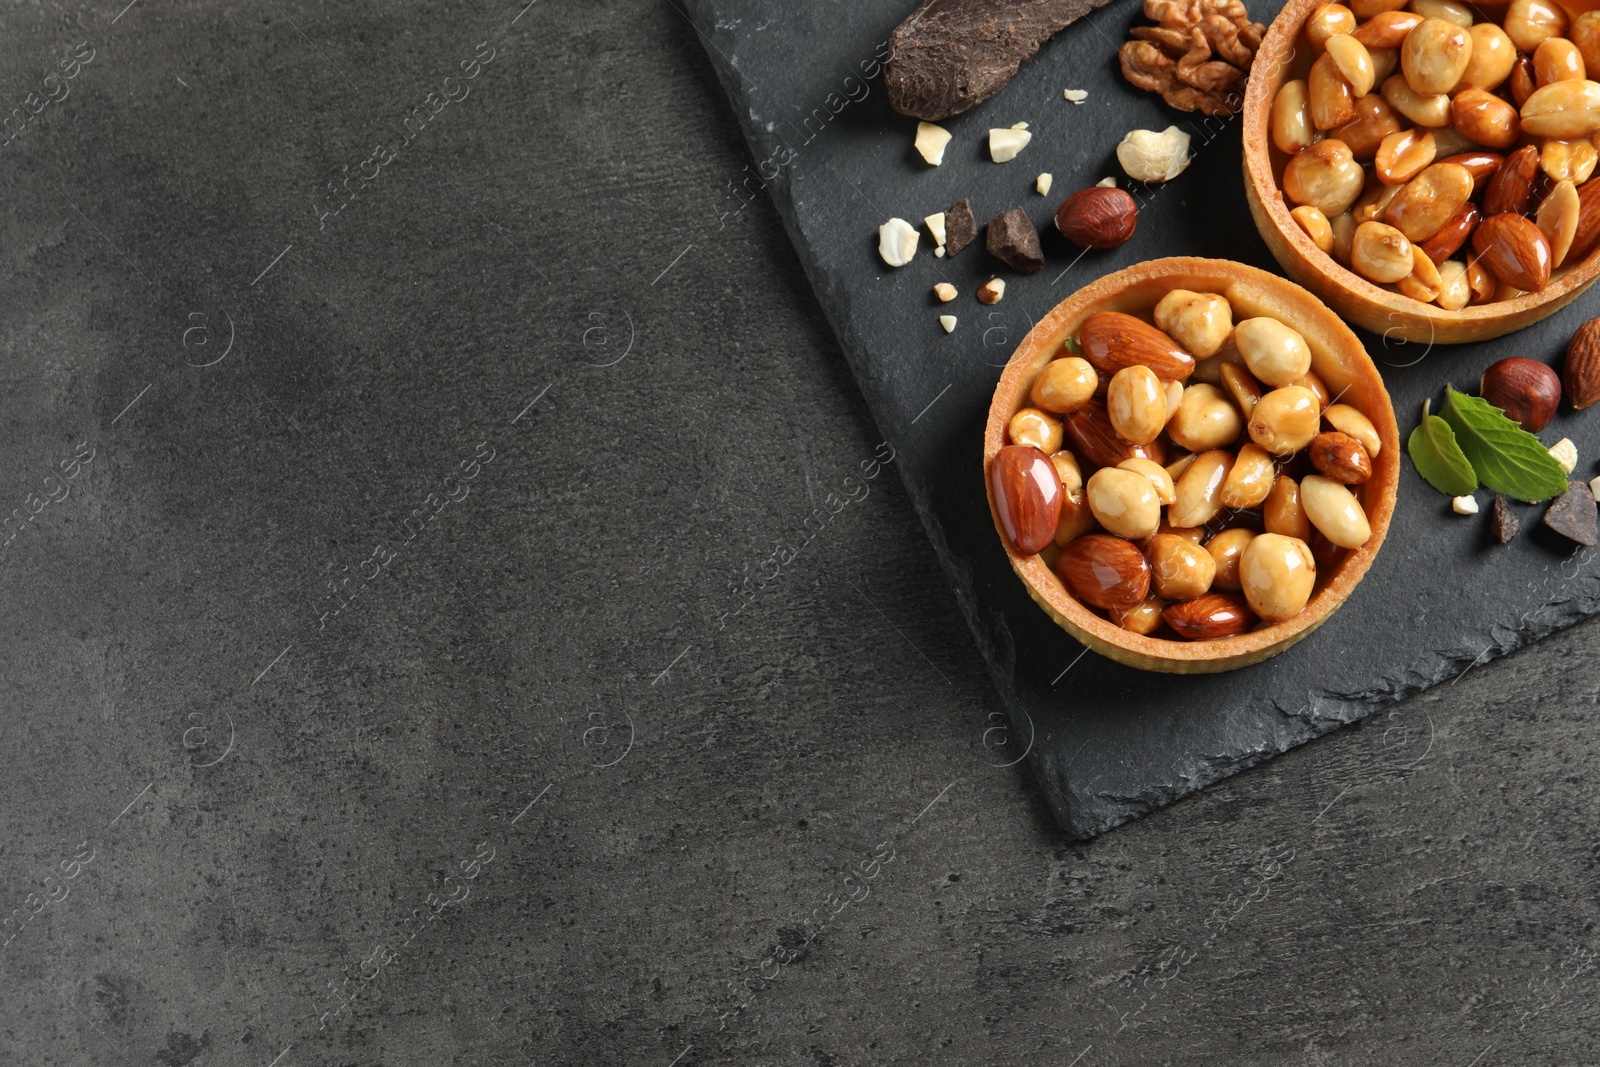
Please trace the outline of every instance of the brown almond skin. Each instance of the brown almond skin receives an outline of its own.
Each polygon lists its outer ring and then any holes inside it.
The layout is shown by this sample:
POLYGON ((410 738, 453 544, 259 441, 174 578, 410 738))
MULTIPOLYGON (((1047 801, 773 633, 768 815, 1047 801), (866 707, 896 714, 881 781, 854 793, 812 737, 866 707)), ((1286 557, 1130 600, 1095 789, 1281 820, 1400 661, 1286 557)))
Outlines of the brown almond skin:
POLYGON ((1574 408, 1581 410, 1600 401, 1600 319, 1591 319, 1579 327, 1569 343, 1563 368, 1563 381, 1567 398, 1574 408))
POLYGON ((1169 626, 1182 637, 1191 640, 1204 640, 1236 635, 1248 631, 1257 619, 1241 593, 1213 592, 1194 599, 1173 604, 1165 609, 1163 617, 1169 626))
POLYGON ((1013 445, 1002 448, 991 463, 990 477, 1000 522, 1008 540, 1021 555, 1034 555, 1053 542, 1058 526, 1064 493, 1053 464, 1043 452, 1030 446, 1013 445))
POLYGON ((1525 292, 1532 292, 1543 288, 1549 281, 1552 259, 1548 240, 1532 221, 1520 215, 1505 213, 1487 217, 1474 232, 1472 240, 1478 258, 1499 281, 1525 292))
POLYGON ((1107 381, 1118 371, 1133 365, 1145 365, 1164 381, 1184 381, 1196 367, 1193 355, 1162 331, 1138 318, 1121 312, 1097 312, 1087 317, 1079 331, 1079 343, 1084 357, 1107 381))
POLYGON ((1516 105, 1520 109, 1537 86, 1536 73, 1530 56, 1519 53, 1515 61, 1510 75, 1506 84, 1511 88, 1516 105))
POLYGON ((1509 155, 1499 167, 1485 189, 1482 210, 1485 217, 1503 213, 1524 214, 1528 208, 1532 197, 1534 180, 1539 171, 1540 149, 1534 145, 1526 145, 1509 155))
POLYGON ((1072 594, 1085 603, 1104 609, 1126 611, 1132 609, 1149 595, 1151 571, 1148 561, 1138 547, 1126 539, 1102 533, 1081 536, 1063 547, 1053 567, 1054 571, 1072 594))
POLYGON ((1579 207, 1579 219, 1573 242, 1564 263, 1567 267, 1577 264, 1592 250, 1600 236, 1600 183, 1591 180, 1578 187, 1579 207))
POLYGON ((1482 193, 1487 182, 1495 173, 1504 161, 1504 156, 1498 153, 1483 151, 1475 151, 1453 155, 1439 161, 1454 163, 1467 169, 1474 179, 1473 197, 1482 193))
POLYGON ((1358 162, 1371 163, 1384 137, 1403 129, 1401 119, 1379 92, 1371 92, 1354 101, 1355 118, 1329 131, 1328 136, 1342 141, 1347 145, 1358 162))
POLYGON ((1552 368, 1539 361, 1522 357, 1507 357, 1490 366, 1480 380, 1480 397, 1500 409, 1529 433, 1538 433, 1550 424, 1557 412, 1561 398, 1562 388, 1560 378, 1552 368))
POLYGON ((1347 485, 1361 484, 1369 480, 1372 474, 1371 460, 1363 445, 1353 437, 1338 431, 1327 431, 1317 435, 1309 447, 1310 461, 1318 472, 1334 481, 1347 485))
POLYGON ((1433 264, 1441 264, 1461 248, 1481 220, 1481 214, 1477 205, 1469 202, 1432 237, 1419 246, 1433 264))
POLYGON ((1101 250, 1117 247, 1132 237, 1137 225, 1137 204, 1129 193, 1120 188, 1090 187, 1073 194, 1060 205, 1055 216, 1055 226, 1069 240, 1083 247, 1101 250))
MULTIPOLYGON (((1110 422, 1103 398, 1093 398, 1077 411, 1063 417, 1063 424, 1066 435, 1072 442, 1072 450, 1079 460, 1092 468, 1113 467, 1129 458, 1146 458, 1164 466, 1166 461, 1166 445, 1161 438, 1144 445, 1132 444, 1118 435, 1110 422)), ((1083 472, 1086 478, 1090 471, 1086 469, 1083 472)))

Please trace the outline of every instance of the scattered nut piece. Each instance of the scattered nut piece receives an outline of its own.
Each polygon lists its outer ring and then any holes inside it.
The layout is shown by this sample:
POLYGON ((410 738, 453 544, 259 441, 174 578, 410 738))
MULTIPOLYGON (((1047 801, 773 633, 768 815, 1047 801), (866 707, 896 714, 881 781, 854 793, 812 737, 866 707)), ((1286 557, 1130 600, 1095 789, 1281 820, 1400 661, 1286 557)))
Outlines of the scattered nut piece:
POLYGON ((941 166, 946 148, 952 139, 952 135, 945 129, 935 124, 923 121, 918 123, 915 141, 915 147, 926 163, 935 166, 941 166))
POLYGON ((1190 135, 1174 126, 1170 126, 1163 131, 1135 130, 1126 134, 1116 151, 1118 161, 1131 178, 1149 183, 1168 181, 1178 176, 1188 167, 1190 160, 1189 153, 1190 135))
POLYGON ((946 247, 942 245, 935 248, 934 255, 938 258, 945 258, 946 254, 946 247))
POLYGON ((945 213, 941 212, 927 216, 923 220, 934 242, 936 249, 941 248, 946 244, 946 232, 945 213))
POLYGON ((1047 172, 1038 175, 1035 183, 1037 192, 1041 195, 1047 195, 1053 183, 1053 175, 1047 172))
POLYGON ((1568 474, 1572 473, 1577 464, 1578 456, 1575 444, 1568 438, 1563 438, 1554 445, 1550 446, 1548 450, 1568 474))
POLYGON ((1063 94, 1064 98, 1072 103, 1080 105, 1085 102, 1088 96, 1087 90, 1077 89, 1064 89, 1063 94))
POLYGON ((1497 495, 1494 502, 1492 514, 1493 532, 1500 544, 1507 544, 1520 533, 1520 521, 1511 508, 1509 500, 1504 495, 1497 495))
POLYGON ((956 298, 958 292, 953 284, 946 282, 940 282, 934 286, 934 292, 940 301, 944 302, 948 302, 956 298))
POLYGON ((1479 507, 1474 497, 1470 495, 1465 495, 1453 498, 1451 504, 1453 511, 1461 515, 1472 515, 1479 513, 1479 507))
POLYGON ((907 221, 897 217, 891 219, 879 228, 879 254, 886 264, 892 267, 900 267, 910 263, 916 252, 920 236, 917 230, 907 221))
POLYGON ((1117 182, 1114 176, 1107 176, 1096 183, 1096 187, 1111 188, 1118 188, 1117 182))
POLYGON ((939 316, 939 322, 947 334, 952 333, 956 327, 957 323, 957 316, 948 314, 939 316))
POLYGON ((1031 134, 1026 129, 1006 128, 989 129, 989 144, 992 160, 996 163, 1004 163, 1013 160, 1017 155, 1031 140, 1031 134))
POLYGON ((1003 297, 1005 289, 1005 281, 998 278, 991 278, 980 286, 975 293, 980 303, 991 305, 999 302, 1003 297))
POLYGON ((1595 499, 1587 485, 1581 482, 1569 482, 1569 490, 1554 501, 1546 513, 1543 522, 1550 529, 1576 543, 1589 547, 1595 547, 1600 538, 1597 522, 1595 499))
POLYGON ((1016 130, 1021 130, 1025 131, 1029 129, 1029 125, 1025 120, 1012 125, 1011 129, 1016 130))

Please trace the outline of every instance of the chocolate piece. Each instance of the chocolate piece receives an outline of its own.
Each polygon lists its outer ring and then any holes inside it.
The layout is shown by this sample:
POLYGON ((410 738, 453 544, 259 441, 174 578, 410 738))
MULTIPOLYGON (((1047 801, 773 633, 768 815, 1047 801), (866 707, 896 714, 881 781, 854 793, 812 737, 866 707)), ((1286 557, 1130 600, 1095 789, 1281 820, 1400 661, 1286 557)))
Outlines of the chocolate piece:
POLYGON ((1499 543, 1506 544, 1519 534, 1521 525, 1519 519, 1512 510, 1509 500, 1504 495, 1497 495, 1494 501, 1492 513, 1492 530, 1499 543))
POLYGON ((1044 268, 1044 259, 1036 229, 1024 210, 1018 207, 997 215, 988 222, 986 229, 986 245, 989 253, 1019 272, 1032 273, 1044 268))
POLYGON ((962 198, 945 211, 946 247, 947 256, 955 256, 976 239, 976 223, 968 198, 962 198))
POLYGON ((1109 0, 1031 0, 1022 4, 1011 0, 926 0, 891 33, 884 77, 890 105, 899 113, 935 122, 966 111, 999 92, 1012 80, 1018 69, 1046 41, 1077 18, 1105 4, 1109 0))
POLYGON ((1600 534, 1597 530, 1596 502, 1588 486, 1581 482, 1569 482, 1569 490, 1553 502, 1544 517, 1544 524, 1557 533, 1581 545, 1593 547, 1600 543, 1600 534))

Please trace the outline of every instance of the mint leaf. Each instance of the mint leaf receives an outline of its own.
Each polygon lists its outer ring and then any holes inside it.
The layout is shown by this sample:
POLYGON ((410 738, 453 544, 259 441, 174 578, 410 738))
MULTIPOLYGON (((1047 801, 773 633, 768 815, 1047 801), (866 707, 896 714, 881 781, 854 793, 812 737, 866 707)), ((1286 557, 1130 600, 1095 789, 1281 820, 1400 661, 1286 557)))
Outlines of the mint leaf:
POLYGON ((1443 418, 1429 413, 1430 401, 1425 401, 1422 421, 1408 438, 1407 449, 1418 472, 1428 484, 1445 495, 1453 497, 1470 494, 1478 487, 1478 479, 1472 465, 1458 443, 1450 425, 1443 418))
POLYGON ((1081 347, 1078 341, 1075 337, 1069 335, 1065 339, 1064 346, 1071 355, 1078 356, 1082 355, 1081 347))
POLYGON ((1447 386, 1447 396, 1441 415, 1454 431, 1458 443, 1480 480, 1491 489, 1522 501, 1532 502, 1556 497, 1567 491, 1567 474, 1538 438, 1524 430, 1501 410, 1481 398, 1465 395, 1447 386))

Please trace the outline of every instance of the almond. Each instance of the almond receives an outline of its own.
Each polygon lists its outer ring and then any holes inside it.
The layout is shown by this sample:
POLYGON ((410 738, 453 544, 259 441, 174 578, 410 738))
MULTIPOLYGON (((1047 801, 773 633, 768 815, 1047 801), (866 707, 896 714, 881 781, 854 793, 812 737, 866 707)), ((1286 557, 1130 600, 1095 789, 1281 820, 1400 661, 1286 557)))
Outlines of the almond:
POLYGON ((1108 311, 1091 314, 1081 325, 1079 343, 1084 356, 1107 380, 1118 371, 1128 366, 1143 365, 1155 372, 1163 380, 1186 380, 1195 368, 1194 356, 1166 334, 1140 319, 1121 312, 1108 311))
POLYGON ((1418 246, 1433 264, 1442 264, 1458 251, 1480 221, 1481 214, 1477 205, 1470 202, 1463 207, 1436 233, 1418 246))
POLYGON ((1034 555, 1054 541, 1059 523, 1063 492, 1055 467, 1044 453, 1030 446, 1012 445, 1001 449, 991 463, 990 475, 997 514, 1006 537, 1019 554, 1034 555))
POLYGON ((1576 410, 1586 408, 1600 401, 1600 319, 1591 319, 1576 330, 1567 349, 1562 375, 1566 397, 1576 410))
POLYGON ((1160 438, 1144 445, 1130 443, 1117 434, 1110 421, 1103 399, 1093 398, 1073 413, 1064 416, 1063 426, 1075 454, 1090 467, 1114 467, 1126 460, 1136 458, 1150 459, 1159 465, 1166 465, 1166 446, 1160 438))
POLYGON ((1552 258, 1549 242, 1534 222, 1518 214, 1503 213, 1487 216, 1474 233, 1472 243, 1480 261, 1502 283, 1525 292, 1540 290, 1549 282, 1552 258))
POLYGON ((1315 468, 1326 477, 1343 484, 1359 484, 1368 481, 1373 473, 1371 460, 1363 445, 1354 437, 1338 431, 1329 431, 1317 434, 1310 446, 1310 461, 1315 468))
POLYGON ((1086 248, 1109 249, 1126 242, 1134 233, 1137 221, 1137 205, 1132 196, 1123 189, 1098 187, 1084 189, 1067 198, 1056 211, 1055 220, 1056 228, 1072 242, 1086 248))
POLYGON ((1245 633, 1254 624, 1255 617, 1242 593, 1214 592, 1194 599, 1173 604, 1164 610, 1163 619, 1181 636, 1190 640, 1206 640, 1245 633))
POLYGON ((1497 171, 1504 161, 1504 156, 1498 153, 1483 151, 1471 151, 1450 156, 1441 161, 1453 163, 1463 166, 1474 179, 1474 197, 1482 192, 1485 184, 1497 171))
POLYGON ((1486 217, 1502 213, 1520 214, 1526 211, 1531 199, 1534 180, 1539 171, 1540 149, 1534 145, 1526 145, 1507 157, 1490 180, 1484 194, 1483 213, 1486 217))
POLYGON ((1086 604, 1112 610, 1129 610, 1144 600, 1149 594, 1151 575, 1149 563, 1138 547, 1128 540, 1106 534, 1087 534, 1071 542, 1062 549, 1054 565, 1054 571, 1071 593, 1086 604))
POLYGON ((1576 229, 1566 262, 1575 263, 1583 259, 1591 251, 1600 235, 1600 182, 1590 181, 1578 187, 1579 213, 1576 229))

